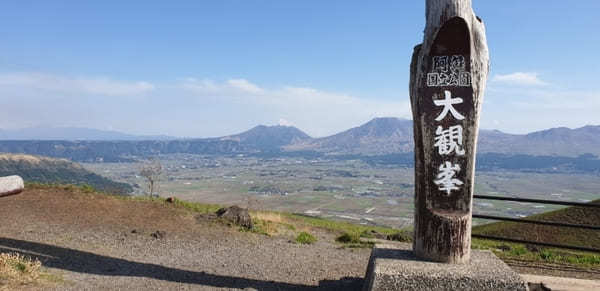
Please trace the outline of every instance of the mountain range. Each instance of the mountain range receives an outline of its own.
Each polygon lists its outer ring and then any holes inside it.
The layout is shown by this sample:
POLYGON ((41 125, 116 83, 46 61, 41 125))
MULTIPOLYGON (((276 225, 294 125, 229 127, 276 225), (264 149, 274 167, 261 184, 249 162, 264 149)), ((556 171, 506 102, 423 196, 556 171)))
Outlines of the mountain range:
MULTIPOLYGON (((0 151, 35 154, 57 157, 65 157, 80 161, 90 161, 94 160, 115 161, 127 156, 141 156, 176 153, 209 154, 232 154, 266 152, 312 152, 329 155, 385 155, 412 152, 414 146, 412 120, 387 117, 374 119, 362 125, 327 137, 313 138, 297 128, 290 126, 268 126, 260 125, 239 134, 215 138, 189 139, 177 139, 166 136, 153 137, 149 136, 134 136, 116 132, 81 129, 55 129, 53 133, 49 131, 42 135, 34 136, 32 131, 18 135, 7 135, 5 130, 0 132, 0 151), (17 136, 34 138, 38 140, 23 140, 17 136), (70 134, 58 135, 61 131, 70 134)), ((521 135, 504 133, 497 130, 480 130, 478 145, 478 153, 498 153, 512 155, 521 154, 541 156, 557 156, 574 157, 585 154, 600 155, 600 126, 586 126, 577 129, 555 128, 521 135)))
POLYGON ((376 118, 358 127, 352 128, 334 135, 322 138, 306 139, 302 141, 285 145, 284 149, 290 151, 314 151, 332 154, 359 154, 374 155, 411 152, 413 149, 413 134, 412 121, 403 119, 393 118, 376 118))
POLYGON ((177 139, 174 137, 163 135, 136 135, 128 134, 116 131, 76 127, 40 127, 42 126, 11 130, 0 129, 0 140, 72 140, 70 141, 79 140, 166 140, 177 139))

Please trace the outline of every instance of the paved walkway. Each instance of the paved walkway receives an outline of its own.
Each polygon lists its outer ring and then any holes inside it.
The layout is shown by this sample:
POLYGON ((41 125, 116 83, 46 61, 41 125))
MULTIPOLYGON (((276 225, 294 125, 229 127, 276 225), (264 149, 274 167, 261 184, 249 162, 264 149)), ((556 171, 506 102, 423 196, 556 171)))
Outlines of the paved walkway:
POLYGON ((536 275, 523 274, 519 275, 527 282, 532 283, 543 283, 545 286, 553 291, 585 291, 600 290, 600 278, 597 280, 589 280, 569 278, 544 276, 536 275))

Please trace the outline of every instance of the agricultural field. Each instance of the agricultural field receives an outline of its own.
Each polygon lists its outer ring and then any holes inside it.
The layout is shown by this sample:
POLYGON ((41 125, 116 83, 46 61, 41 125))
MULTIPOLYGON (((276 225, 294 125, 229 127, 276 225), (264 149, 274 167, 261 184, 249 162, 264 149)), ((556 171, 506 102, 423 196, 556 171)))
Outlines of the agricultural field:
MULTIPOLYGON (((188 201, 229 205, 236 204, 258 210, 282 211, 351 221, 357 223, 382 225, 400 228, 412 226, 413 213, 414 177, 412 168, 396 166, 374 166, 359 160, 346 160, 303 157, 283 157, 267 158, 241 155, 235 156, 209 156, 181 154, 159 156, 163 169, 159 184, 159 194, 163 197, 173 196, 188 201)), ((475 190, 477 194, 585 202, 600 198, 600 177, 596 174, 536 173, 512 171, 478 171, 475 190)), ((86 163, 82 165, 87 169, 112 179, 134 185, 134 195, 146 195, 147 183, 139 174, 143 161, 132 163, 86 163)), ((480 200, 474 200, 474 213, 519 217, 523 217, 560 208, 550 205, 480 200)), ((475 225, 490 221, 474 220, 475 225)))

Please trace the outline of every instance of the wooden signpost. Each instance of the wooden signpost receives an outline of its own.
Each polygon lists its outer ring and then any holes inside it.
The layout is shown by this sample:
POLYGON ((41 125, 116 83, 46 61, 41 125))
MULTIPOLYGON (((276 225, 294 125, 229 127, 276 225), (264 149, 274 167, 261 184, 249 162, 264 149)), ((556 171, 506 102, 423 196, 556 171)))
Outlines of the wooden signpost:
POLYGON ((478 133, 479 116, 489 68, 489 57, 484 25, 472 10, 471 0, 426 0, 426 27, 423 43, 415 47, 411 64, 410 94, 414 125, 415 155, 415 230, 413 248, 416 256, 422 259, 450 263, 467 263, 470 257, 472 201, 474 181, 476 144, 478 133))
POLYGON ((411 64, 410 94, 413 114, 415 149, 415 226, 412 252, 410 245, 385 243, 375 245, 371 253, 363 290, 377 291, 386 290, 529 290, 521 277, 492 253, 488 251, 471 251, 471 227, 476 145, 478 132, 479 115, 489 67, 489 58, 484 25, 471 9, 471 0, 426 0, 426 27, 423 43, 415 47, 411 64))

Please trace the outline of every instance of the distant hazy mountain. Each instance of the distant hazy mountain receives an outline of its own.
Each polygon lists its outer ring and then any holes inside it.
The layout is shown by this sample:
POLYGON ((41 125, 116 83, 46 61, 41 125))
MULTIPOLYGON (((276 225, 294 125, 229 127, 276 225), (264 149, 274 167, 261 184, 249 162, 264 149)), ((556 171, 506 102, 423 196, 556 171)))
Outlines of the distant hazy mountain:
POLYGON ((34 127, 30 128, 27 128, 15 130, 6 130, 0 129, 0 140, 165 140, 174 139, 174 137, 164 136, 166 135, 147 136, 143 136, 127 134, 115 131, 100 130, 96 129, 73 127, 34 127))
POLYGON ((563 127, 534 132, 524 135, 516 135, 508 134, 497 131, 481 131, 478 152, 484 152, 515 154, 546 155, 565 156, 576 156, 587 153, 591 153, 596 155, 600 155, 600 126, 587 126, 575 129, 571 129, 563 127))
POLYGON ((283 146, 292 144, 301 143, 312 140, 312 138, 302 131, 292 126, 284 126, 280 125, 274 126, 269 126, 259 125, 249 130, 239 134, 219 138, 219 140, 228 141, 236 141, 245 146, 259 150, 278 150, 283 146))
MULTIPOLYGON (((306 141, 289 145, 283 148, 290 151, 303 150, 310 150, 332 154, 360 154, 373 155, 412 152, 414 147, 412 121, 398 118, 375 118, 365 124, 331 136, 306 141)), ((586 126, 578 129, 560 128, 555 128, 523 135, 509 134, 496 130, 480 130, 478 145, 478 153, 486 153, 522 154, 537 155, 576 156, 587 153, 591 153, 600 156, 600 126, 586 126)))
POLYGON ((238 142, 234 141, 222 141, 211 139, 187 139, 185 140, 167 140, 163 141, 157 140, 129 141, 85 141, 39 140, 14 140, 0 141, 0 153, 21 153, 59 158, 66 158, 80 162, 127 162, 132 160, 131 157, 141 157, 141 158, 163 154, 173 154, 178 153, 223 155, 245 153, 257 151, 253 149, 245 147, 238 142))
POLYGON ((126 183, 116 182, 104 177, 100 176, 85 169, 80 165, 67 160, 20 154, 0 154, 0 176, 19 175, 27 182, 53 183, 64 184, 85 184, 90 185, 98 190, 118 194, 125 194, 133 191, 132 186, 126 183))
POLYGON ((285 147, 286 150, 310 150, 327 153, 336 154, 366 154, 370 155, 396 153, 401 152, 410 152, 413 148, 413 134, 412 121, 395 118, 376 118, 362 125, 331 136, 309 140, 292 144, 285 147))
MULTIPOLYGON (((139 157, 177 153, 202 154, 235 154, 269 152, 281 150, 290 152, 297 151, 312 151, 323 154, 348 155, 346 154, 380 155, 412 152, 414 147, 412 121, 398 118, 376 118, 362 125, 328 137, 312 138, 297 128, 288 126, 258 126, 239 134, 216 138, 164 140, 169 137, 143 137, 89 129, 70 129, 63 132, 31 132, 29 136, 21 135, 19 139, 23 139, 35 137, 39 140, 28 141, 22 140, 0 140, 0 152, 24 153, 47 156, 68 158, 77 161, 99 161, 110 162, 127 161, 129 157, 139 157), (78 130, 82 130, 82 134, 77 134, 78 130)), ((586 126, 578 129, 556 128, 523 135, 509 134, 494 130, 481 130, 478 142, 478 153, 496 153, 512 155, 519 154, 574 157, 588 153, 600 156, 600 126, 586 126)), ((14 134, 10 139, 17 139, 14 134)), ((0 131, 0 139, 4 138, 0 131)))

